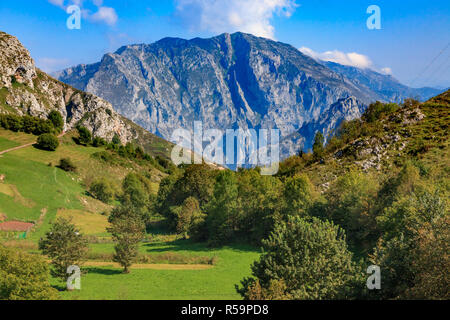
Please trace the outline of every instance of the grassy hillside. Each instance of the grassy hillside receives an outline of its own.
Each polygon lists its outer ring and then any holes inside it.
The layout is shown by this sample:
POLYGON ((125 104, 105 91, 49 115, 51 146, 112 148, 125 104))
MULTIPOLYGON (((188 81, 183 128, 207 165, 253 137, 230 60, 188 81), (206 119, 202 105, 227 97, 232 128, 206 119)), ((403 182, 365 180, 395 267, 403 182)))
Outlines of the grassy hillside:
MULTIPOLYGON (((97 148, 78 145, 72 140, 74 133, 69 133, 61 139, 61 145, 54 153, 38 149, 32 146, 6 153, 0 156, 0 174, 3 178, 0 184, 0 212, 7 216, 7 220, 15 220, 38 223, 34 231, 28 236, 37 240, 47 229, 50 222, 56 217, 57 213, 66 210, 78 210, 77 218, 85 213, 99 214, 109 211, 111 207, 89 196, 87 191, 93 182, 100 179, 105 179, 112 184, 114 190, 119 190, 123 179, 128 173, 135 171, 148 172, 154 185, 154 190, 156 194, 159 181, 165 174, 151 165, 117 157, 117 163, 110 164, 94 157, 93 155, 100 152, 108 152, 103 148, 97 148), (77 168, 77 173, 69 173, 62 170, 57 167, 61 158, 70 158, 77 168)), ((35 136, 22 133, 16 133, 1 129, 0 134, 0 151, 32 142, 36 140, 35 136)))
MULTIPOLYGON (((22 232, 0 232, 0 244, 38 254, 37 243, 49 228, 56 217, 71 217, 74 223, 85 234, 90 237, 90 259, 86 264, 87 273, 82 280, 83 290, 74 292, 61 292, 61 299, 238 299, 239 295, 235 291, 234 286, 241 278, 250 274, 250 265, 259 255, 258 250, 248 246, 236 246, 217 249, 210 249, 205 245, 193 243, 187 240, 178 240, 177 236, 149 232, 147 242, 140 245, 140 253, 147 256, 151 263, 145 263, 132 270, 131 275, 123 275, 120 268, 109 261, 114 249, 110 234, 105 230, 108 226, 107 215, 115 203, 107 204, 93 198, 88 192, 90 184, 99 179, 106 179, 112 184, 114 189, 119 190, 124 177, 131 172, 148 173, 151 178, 152 187, 156 195, 160 180, 168 174, 147 163, 124 158, 114 155, 106 162, 94 155, 103 152, 112 153, 104 148, 96 148, 77 145, 72 139, 77 133, 69 133, 61 139, 60 147, 54 152, 43 151, 31 146, 0 155, 0 213, 8 221, 19 221, 35 223, 35 227, 28 233, 26 239, 17 239, 22 232), (69 157, 77 168, 77 173, 68 173, 57 167, 60 159, 69 157), (209 264, 212 258, 215 265, 209 264)), ((36 136, 0 129, 0 151, 34 142, 36 136)), ((62 289, 65 285, 53 277, 51 280, 55 287, 62 289)))
POLYGON ((324 191, 340 176, 352 169, 361 170, 367 173, 377 175, 381 180, 396 175, 402 168, 405 163, 411 162, 420 169, 423 174, 436 183, 448 183, 447 179, 450 166, 449 142, 450 104, 450 90, 422 104, 413 103, 393 112, 379 115, 379 119, 372 122, 365 121, 358 119, 345 123, 338 136, 330 139, 321 161, 314 161, 311 154, 306 154, 301 157, 295 155, 281 163, 279 176, 288 176, 306 172, 315 185, 324 191))

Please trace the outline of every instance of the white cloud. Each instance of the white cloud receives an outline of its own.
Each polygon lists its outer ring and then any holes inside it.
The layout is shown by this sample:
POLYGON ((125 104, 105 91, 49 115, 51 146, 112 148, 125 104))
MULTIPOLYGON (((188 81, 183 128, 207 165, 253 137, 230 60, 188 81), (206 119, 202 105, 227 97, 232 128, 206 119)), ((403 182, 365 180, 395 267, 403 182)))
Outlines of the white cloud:
POLYGON ((392 69, 388 67, 384 67, 386 68, 382 68, 381 71, 383 73, 387 75, 392 75, 393 73, 392 69))
POLYGON ((66 10, 68 6, 73 5, 78 5, 81 9, 83 17, 84 18, 94 22, 98 22, 105 23, 111 26, 115 25, 118 19, 118 16, 114 8, 103 6, 103 0, 90 0, 91 3, 96 7, 97 11, 93 13, 89 10, 83 8, 83 3, 86 0, 48 0, 48 2, 56 6, 60 7, 64 10, 66 10))
POLYGON ((337 50, 331 51, 327 51, 322 53, 316 52, 311 49, 306 47, 301 47, 303 48, 298 49, 303 53, 317 60, 329 61, 344 65, 357 67, 365 69, 373 67, 373 63, 369 57, 355 52, 349 53, 345 53, 337 50))
POLYGON ((373 63, 369 57, 365 55, 353 52, 354 53, 345 53, 337 50, 331 51, 327 51, 322 53, 318 52, 306 47, 298 49, 303 53, 311 57, 316 60, 328 61, 338 63, 338 64, 356 67, 363 69, 371 69, 382 73, 388 75, 392 75, 393 73, 392 69, 388 67, 385 67, 378 70, 375 68, 373 63))
POLYGON ((62 8, 64 8, 64 0, 47 0, 52 4, 58 6, 62 8))
POLYGON ((205 31, 211 31, 215 33, 232 32, 239 31, 273 39, 275 31, 271 21, 275 15, 290 17, 298 6, 294 0, 177 0, 177 14, 187 22, 191 29, 205 31))
POLYGON ((103 22, 111 26, 116 24, 118 17, 116 13, 114 8, 113 8, 102 6, 103 7, 99 7, 98 11, 94 14, 91 17, 92 21, 103 22))
POLYGON ((37 61, 37 66, 44 71, 48 73, 63 69, 64 68, 69 66, 70 64, 70 60, 66 59, 62 59, 43 57, 45 58, 38 58, 37 61))

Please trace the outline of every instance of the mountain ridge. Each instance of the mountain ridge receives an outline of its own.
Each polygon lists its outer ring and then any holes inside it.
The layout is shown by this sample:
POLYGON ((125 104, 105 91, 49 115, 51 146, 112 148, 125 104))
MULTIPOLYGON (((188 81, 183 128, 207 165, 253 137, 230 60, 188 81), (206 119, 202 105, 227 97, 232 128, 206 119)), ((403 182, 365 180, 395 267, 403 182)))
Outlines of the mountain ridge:
MULTIPOLYGON (((81 65, 56 73, 58 79, 80 89, 93 93, 109 101, 123 115, 131 119, 146 129, 166 139, 170 139, 173 131, 180 128, 192 131, 194 121, 202 121, 207 129, 264 128, 279 128, 284 142, 282 148, 282 157, 287 157, 310 145, 314 137, 309 135, 300 140, 288 141, 287 137, 301 130, 303 126, 316 123, 335 104, 344 99, 355 97, 354 110, 347 110, 335 124, 356 114, 376 100, 385 101, 383 92, 377 92, 366 86, 356 84, 342 72, 338 72, 302 53, 291 45, 242 33, 224 34, 209 39, 197 38, 189 40, 178 38, 165 38, 151 44, 137 44, 120 47, 115 53, 105 54, 100 62, 88 65, 81 65)), ((335 129, 333 125, 322 129, 329 132, 335 129)))

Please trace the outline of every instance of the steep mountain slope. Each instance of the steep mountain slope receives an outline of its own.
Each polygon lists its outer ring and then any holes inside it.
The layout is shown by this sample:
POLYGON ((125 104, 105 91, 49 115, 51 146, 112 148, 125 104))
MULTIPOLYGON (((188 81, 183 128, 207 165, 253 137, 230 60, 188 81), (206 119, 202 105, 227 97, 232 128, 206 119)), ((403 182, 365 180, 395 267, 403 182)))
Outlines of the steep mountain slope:
POLYGON ((343 121, 347 121, 360 118, 366 109, 364 105, 360 105, 354 97, 350 97, 345 99, 341 99, 332 105, 330 107, 327 111, 322 113, 319 118, 306 124, 298 131, 283 141, 283 145, 287 145, 288 142, 294 142, 294 145, 298 145, 300 142, 303 146, 303 150, 307 151, 312 149, 313 141, 312 139, 306 141, 304 137, 314 137, 317 131, 322 132, 326 140, 330 137, 343 121))
MULTIPOLYGON (((346 79, 301 53, 292 46, 240 33, 231 35, 226 34, 210 39, 199 39, 187 40, 167 38, 150 45, 134 45, 121 48, 116 53, 105 55, 100 63, 68 69, 57 76, 60 80, 103 97, 112 103, 119 112, 147 129, 168 139, 174 130, 181 127, 192 131, 193 120, 203 121, 205 128, 217 128, 222 130, 239 127, 244 128, 279 128, 285 137, 301 128, 304 124, 315 120, 333 104, 352 95, 358 99, 361 106, 371 101, 374 93, 362 91, 346 79)), ((296 150, 302 146, 293 146, 296 150)), ((290 155, 286 150, 284 156, 290 155)))
MULTIPOLYGON (((189 40, 166 38, 150 45, 144 44, 126 46, 111 54, 106 54, 99 63, 74 67, 55 74, 58 79, 75 87, 95 94, 109 101, 119 112, 152 132, 169 140, 174 129, 183 128, 192 131, 194 121, 203 121, 205 128, 229 129, 238 127, 245 128, 280 128, 283 140, 282 156, 286 157, 310 145, 315 133, 319 128, 315 124, 323 121, 323 115, 342 101, 349 98, 353 101, 350 108, 342 108, 338 110, 339 117, 334 123, 357 116, 368 104, 376 100, 386 100, 392 96, 345 76, 303 54, 293 46, 241 33, 221 35, 210 39, 195 39, 189 40), (309 134, 299 139, 289 140, 306 124, 314 127, 303 131, 309 134)), ((404 96, 400 93, 394 93, 393 97, 404 96)), ((335 129, 331 124, 327 130, 335 129)))
POLYGON ((352 169, 363 170, 381 178, 392 177, 400 171, 406 162, 410 162, 420 170, 421 175, 434 179, 435 186, 440 185, 445 192, 449 192, 448 175, 450 165, 449 132, 448 128, 450 121, 450 90, 423 103, 406 105, 395 111, 382 114, 374 121, 368 121, 363 118, 358 118, 349 122, 343 133, 332 141, 326 146, 322 161, 312 161, 311 155, 293 156, 281 163, 279 175, 294 175, 298 173, 307 173, 316 185, 324 191, 340 176, 352 169))
POLYGON ((442 92, 442 90, 431 88, 411 88, 402 84, 392 76, 381 74, 375 71, 368 69, 362 69, 350 66, 346 66, 331 62, 323 62, 323 64, 332 70, 344 76, 352 81, 356 86, 364 88, 364 87, 376 93, 382 97, 382 100, 390 102, 401 102, 406 98, 415 98, 421 101, 424 101, 442 92))
POLYGON ((93 135, 111 140, 116 133, 123 143, 134 141, 138 143, 151 153, 168 155, 170 144, 143 129, 117 113, 109 103, 102 99, 69 86, 54 79, 35 67, 34 62, 29 53, 16 38, 0 31, 0 113, 11 113, 21 115, 28 114, 39 117, 46 117, 51 110, 58 110, 62 115, 65 122, 64 130, 68 131, 74 128, 78 124, 82 124, 92 131, 93 135))

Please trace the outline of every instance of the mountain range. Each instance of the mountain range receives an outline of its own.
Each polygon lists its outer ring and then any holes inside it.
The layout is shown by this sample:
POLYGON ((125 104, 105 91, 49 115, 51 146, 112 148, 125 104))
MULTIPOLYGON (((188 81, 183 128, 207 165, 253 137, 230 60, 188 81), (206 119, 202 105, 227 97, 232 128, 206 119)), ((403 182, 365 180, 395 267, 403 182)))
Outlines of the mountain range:
POLYGON ((291 45, 242 33, 220 35, 209 39, 196 38, 191 40, 175 38, 166 38, 151 44, 138 44, 125 46, 113 53, 105 54, 100 62, 88 65, 79 65, 54 74, 57 79, 78 89, 89 92, 110 102, 116 111, 149 131, 169 141, 174 130, 181 128, 193 131, 194 121, 202 121, 205 129, 219 129, 276 128, 280 130, 282 142, 281 156, 284 158, 302 149, 306 150, 311 147, 315 133, 319 130, 326 134, 333 131, 344 120, 349 120, 359 117, 370 103, 379 100, 400 102, 406 98, 413 97, 425 100, 442 91, 430 88, 413 89, 401 84, 394 78, 371 70, 345 66, 330 62, 317 61, 302 53, 291 45))

